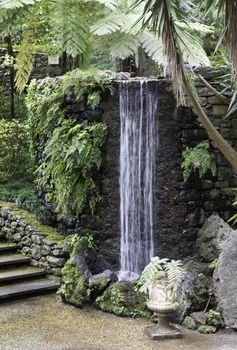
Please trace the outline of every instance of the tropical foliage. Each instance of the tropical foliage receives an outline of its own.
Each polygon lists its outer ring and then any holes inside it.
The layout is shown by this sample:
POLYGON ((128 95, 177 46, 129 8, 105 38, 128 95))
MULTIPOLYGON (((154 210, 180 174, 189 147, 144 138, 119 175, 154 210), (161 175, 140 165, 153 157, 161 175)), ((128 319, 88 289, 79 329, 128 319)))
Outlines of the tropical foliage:
POLYGON ((103 122, 93 123, 89 125, 80 124, 74 117, 65 116, 65 110, 62 106, 66 93, 73 93, 74 97, 77 101, 84 95, 87 99, 87 105, 93 109, 100 103, 100 95, 103 90, 111 88, 110 82, 104 73, 96 70, 91 70, 87 71, 74 71, 66 75, 62 83, 58 85, 51 80, 47 78, 37 85, 36 81, 32 81, 28 91, 27 102, 29 113, 29 120, 31 128, 31 147, 33 155, 36 159, 36 163, 40 164, 36 171, 37 175, 37 186, 46 190, 48 199, 55 203, 59 212, 79 214, 88 203, 93 213, 96 204, 100 199, 98 187, 98 177, 97 173, 101 164, 101 148, 104 142, 107 130, 106 126, 103 122), (37 148, 43 144, 42 160, 38 159, 37 148))
MULTIPOLYGON (((166 0, 147 0, 144 7, 143 16, 143 26, 152 30, 163 43, 163 53, 167 58, 169 67, 170 75, 172 79, 174 87, 174 91, 178 99, 181 103, 185 103, 185 94, 187 94, 200 120, 207 131, 210 138, 214 141, 216 145, 237 172, 237 152, 233 149, 229 143, 225 141, 221 135, 211 122, 205 112, 202 108, 199 102, 197 93, 185 69, 182 45, 188 48, 189 39, 186 32, 181 30, 176 21, 188 24, 186 15, 188 1, 166 0)), ((237 66, 236 43, 235 37, 237 30, 237 21, 234 15, 237 10, 237 0, 230 1, 228 0, 206 0, 208 10, 213 6, 219 6, 221 16, 223 16, 224 27, 224 31, 221 39, 225 38, 225 43, 229 53, 232 65, 233 74, 235 74, 237 66)), ((136 0, 137 7, 143 4, 143 0, 136 0)))
POLYGON ((25 123, 21 123, 17 120, 7 121, 3 119, 0 119, 0 183, 5 183, 10 181, 19 179, 23 176, 24 178, 31 177, 31 161, 30 156, 28 150, 29 147, 28 138, 29 129, 25 123))
MULTIPOLYGON (((91 32, 102 40, 108 39, 111 56, 116 59, 118 58, 122 60, 131 56, 135 56, 138 62, 139 56, 138 51, 141 47, 158 65, 167 66, 167 57, 164 53, 162 40, 149 28, 143 28, 141 18, 144 7, 142 1, 137 7, 133 7, 134 1, 125 1, 121 0, 117 1, 110 0, 106 1, 102 0, 96 0, 105 5, 104 16, 94 23, 91 27, 91 32)), ((186 26, 186 37, 182 37, 183 42, 181 46, 183 51, 185 62, 193 66, 200 65, 209 65, 209 60, 205 52, 202 47, 193 34, 197 31, 206 33, 213 30, 209 27, 198 23, 189 22, 187 26, 185 22, 177 20, 176 24, 180 32, 183 32, 184 27, 186 26), (187 51, 187 41, 189 44, 189 48, 187 51)))
POLYGON ((209 148, 210 146, 208 141, 206 141, 199 143, 196 147, 192 148, 186 148, 186 150, 182 152, 183 161, 181 165, 181 167, 183 171, 184 180, 188 179, 192 172, 198 172, 200 178, 210 169, 213 175, 213 177, 216 173, 216 164, 214 156, 209 153, 209 148))

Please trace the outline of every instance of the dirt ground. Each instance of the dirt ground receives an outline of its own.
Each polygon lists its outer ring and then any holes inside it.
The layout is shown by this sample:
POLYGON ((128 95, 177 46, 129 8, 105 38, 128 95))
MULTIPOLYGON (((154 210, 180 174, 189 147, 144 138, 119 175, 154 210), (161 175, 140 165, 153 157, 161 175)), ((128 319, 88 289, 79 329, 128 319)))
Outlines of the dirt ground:
POLYGON ((183 339, 164 341, 153 341, 148 338, 144 330, 149 321, 142 319, 121 318, 95 310, 89 309, 85 309, 81 310, 62 303, 59 297, 53 295, 30 298, 26 300, 13 301, 6 303, 0 305, 0 350, 180 350, 237 350, 237 333, 231 332, 225 332, 212 335, 202 335, 196 332, 184 330, 185 334, 183 339))

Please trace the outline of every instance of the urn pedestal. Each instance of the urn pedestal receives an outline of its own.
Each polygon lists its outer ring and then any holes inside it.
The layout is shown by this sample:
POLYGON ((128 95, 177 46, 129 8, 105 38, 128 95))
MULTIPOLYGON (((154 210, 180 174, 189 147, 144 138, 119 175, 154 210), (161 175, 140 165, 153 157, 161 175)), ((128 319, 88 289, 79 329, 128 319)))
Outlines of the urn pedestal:
POLYGON ((158 323, 153 324, 148 326, 146 330, 147 334, 153 339, 155 340, 164 339, 172 339, 179 338, 183 337, 183 335, 178 329, 175 325, 171 325, 170 322, 170 318, 173 313, 178 309, 179 305, 177 302, 169 303, 161 303, 149 300, 147 304, 148 308, 154 312, 158 317, 159 320, 158 323))

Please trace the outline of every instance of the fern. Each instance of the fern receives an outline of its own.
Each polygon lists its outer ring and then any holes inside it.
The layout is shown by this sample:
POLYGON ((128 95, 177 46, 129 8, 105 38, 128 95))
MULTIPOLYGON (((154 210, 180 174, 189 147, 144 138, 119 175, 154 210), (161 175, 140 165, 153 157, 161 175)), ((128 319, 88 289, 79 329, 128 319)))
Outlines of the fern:
POLYGON ((99 36, 107 35, 119 31, 126 23, 126 16, 120 13, 115 13, 117 14, 111 14, 99 20, 95 23, 92 25, 90 29, 93 34, 99 36))
POLYGON ((93 69, 88 71, 76 70, 65 75, 64 79, 60 85, 56 85, 52 79, 46 78, 38 85, 34 80, 29 87, 27 97, 27 105, 29 112, 29 120, 31 127, 31 144, 32 154, 37 155, 38 147, 42 145, 44 162, 39 165, 37 170, 38 178, 37 187, 42 187, 46 190, 48 199, 55 203, 57 207, 57 211, 66 214, 80 214, 85 206, 89 205, 93 214, 96 205, 100 200, 98 185, 97 171, 101 165, 101 148, 105 139, 107 128, 104 123, 97 123, 87 126, 80 124, 73 118, 69 117, 65 118, 62 104, 66 93, 74 91, 75 98, 79 99, 83 95, 88 99, 87 104, 93 108, 99 104, 100 100, 101 91, 110 88, 110 82, 104 72, 93 69))
POLYGON ((154 279, 158 271, 163 271, 164 266, 168 261, 169 260, 165 258, 161 259, 158 257, 153 257, 152 259, 151 257, 151 262, 145 267, 139 280, 139 284, 140 288, 139 287, 140 292, 147 293, 149 287, 151 283, 154 279))
POLYGON ((216 173, 216 163, 214 158, 209 152, 209 141, 205 141, 200 143, 195 147, 193 148, 186 148, 186 149, 182 154, 183 159, 184 159, 181 165, 181 168, 183 171, 184 180, 186 181, 194 170, 199 172, 199 176, 200 178, 210 169, 213 175, 213 177, 216 173))
POLYGON ((159 272, 163 272, 167 278, 168 281, 175 291, 181 283, 183 278, 184 272, 182 266, 182 262, 178 260, 177 261, 173 260, 170 261, 169 259, 165 258, 160 259, 158 256, 151 258, 151 261, 144 269, 138 284, 140 285, 139 291, 142 293, 147 293, 150 286, 154 281, 159 272))
POLYGON ((163 47, 161 42, 158 37, 151 33, 147 31, 144 31, 141 35, 139 40, 140 40, 141 45, 147 54, 158 64, 165 66, 167 65, 167 58, 164 56, 163 51, 163 47))
POLYGON ((29 31, 25 33, 24 38, 20 47, 20 49, 16 62, 16 78, 15 76, 16 87, 19 93, 23 92, 28 81, 33 68, 34 57, 32 51, 33 46, 32 45, 32 33, 33 32, 29 31))
POLYGON ((119 34, 117 34, 116 38, 112 39, 110 43, 110 52, 112 57, 115 58, 123 60, 130 56, 132 56, 136 54, 139 46, 139 42, 137 38, 134 36, 129 34, 123 33, 119 34))
MULTIPOLYGON (((105 5, 106 8, 104 17, 100 19, 90 28, 93 35, 104 37, 104 38, 109 44, 111 56, 114 58, 124 59, 130 56, 136 55, 139 47, 142 46, 147 54, 158 64, 165 66, 167 63, 167 58, 163 55, 164 50, 160 38, 150 31, 145 29, 141 20, 143 11, 143 6, 133 7, 133 1, 127 1, 119 0, 116 7, 110 0, 96 0, 105 5), (108 14, 107 7, 110 7, 110 13, 108 14)), ((191 23, 185 24, 176 20, 175 25, 179 39, 179 44, 184 54, 184 61, 192 66, 205 65, 210 65, 210 62, 203 48, 192 34, 194 32, 210 32, 212 28, 196 23, 191 23)))
POLYGON ((62 47, 62 51, 66 52, 69 56, 76 57, 85 53, 88 49, 90 45, 89 34, 89 30, 85 14, 85 10, 82 6, 82 1, 65 0, 61 0, 57 2, 55 10, 55 17, 54 21, 57 35, 62 47))
POLYGON ((174 290, 177 290, 182 281, 184 273, 182 266, 182 262, 179 260, 171 260, 165 264, 164 269, 167 274, 167 276, 169 283, 173 286, 174 290))

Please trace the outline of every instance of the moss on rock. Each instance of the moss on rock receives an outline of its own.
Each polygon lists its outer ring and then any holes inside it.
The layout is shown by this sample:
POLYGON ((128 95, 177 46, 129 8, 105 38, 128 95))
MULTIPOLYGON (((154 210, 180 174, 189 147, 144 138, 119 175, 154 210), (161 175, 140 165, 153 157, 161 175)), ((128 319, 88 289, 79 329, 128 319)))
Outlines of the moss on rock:
POLYGON ((87 237, 79 237, 75 240, 75 244, 73 249, 71 245, 70 255, 70 259, 66 263, 62 271, 62 283, 59 292, 63 300, 78 307, 82 307, 84 305, 89 302, 89 295, 88 282, 91 274, 85 260, 87 253, 88 245, 88 241, 87 237))
POLYGON ((217 329, 216 327, 207 325, 201 325, 198 329, 199 332, 203 334, 209 334, 216 333, 217 329))
POLYGON ((64 236, 59 233, 55 228, 46 225, 42 225, 37 219, 35 215, 29 212, 18 207, 15 203, 9 202, 0 201, 0 208, 9 208, 13 214, 20 217, 24 220, 34 228, 39 229, 39 230, 44 238, 50 241, 56 242, 59 243, 63 243, 64 241, 64 236))
POLYGON ((208 325, 216 327, 218 329, 225 326, 224 321, 222 316, 220 312, 213 310, 209 310, 207 314, 207 323, 208 325))
POLYGON ((119 316, 140 317, 151 317, 151 312, 147 309, 146 304, 146 296, 138 292, 136 283, 124 282, 120 281, 113 284, 107 288, 103 295, 96 299, 96 305, 103 311, 113 313, 119 316))
POLYGON ((197 327, 195 322, 191 316, 186 316, 182 324, 185 327, 192 330, 195 330, 197 327))
POLYGON ((64 301, 79 307, 82 307, 88 300, 87 286, 83 271, 75 265, 74 259, 69 259, 62 270, 62 284, 59 292, 61 296, 64 301))

